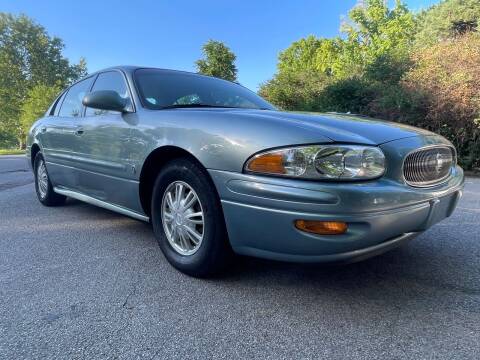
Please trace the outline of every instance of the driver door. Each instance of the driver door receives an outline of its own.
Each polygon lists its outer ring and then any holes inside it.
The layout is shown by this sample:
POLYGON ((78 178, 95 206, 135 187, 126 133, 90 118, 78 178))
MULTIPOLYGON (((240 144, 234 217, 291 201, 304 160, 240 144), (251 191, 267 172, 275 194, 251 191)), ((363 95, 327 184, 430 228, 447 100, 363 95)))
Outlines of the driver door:
MULTIPOLYGON (((79 179, 80 188, 81 192, 94 198, 137 211, 137 199, 131 194, 138 194, 138 183, 134 180, 135 170, 132 165, 131 156, 132 152, 131 129, 136 117, 136 113, 124 113, 95 109, 87 107, 84 116, 79 124, 82 133, 77 137, 79 151, 82 155, 81 165, 82 169, 79 179)), ((95 80, 91 91, 108 90, 116 91, 120 96, 126 99, 132 109, 131 94, 123 72, 115 70, 100 73, 95 80)))

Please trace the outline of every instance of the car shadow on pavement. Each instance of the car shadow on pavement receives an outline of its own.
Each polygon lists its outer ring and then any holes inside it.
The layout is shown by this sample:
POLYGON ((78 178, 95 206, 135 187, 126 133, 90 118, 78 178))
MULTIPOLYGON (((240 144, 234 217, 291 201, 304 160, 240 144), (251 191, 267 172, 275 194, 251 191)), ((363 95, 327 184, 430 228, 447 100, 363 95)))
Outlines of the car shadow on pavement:
MULTIPOLYGON (((403 291, 412 296, 443 291, 451 291, 474 295, 480 295, 480 284, 477 280, 464 276, 468 273, 475 274, 478 270, 476 262, 465 262, 464 248, 443 248, 429 231, 407 244, 383 254, 360 262, 348 264, 306 264, 281 262, 241 256, 236 256, 226 271, 211 279, 191 279, 191 281, 202 281, 229 286, 260 286, 266 289, 287 286, 293 289, 302 288, 302 292, 308 289, 320 289, 332 291, 348 291, 353 295, 357 292, 361 293, 372 288, 383 291, 385 297, 403 291)), ((101 220, 113 220, 112 228, 119 226, 118 221, 127 220, 121 230, 129 233, 128 238, 135 237, 146 246, 158 248, 158 261, 167 262, 158 247, 150 224, 144 222, 132 220, 119 214, 74 200, 69 199, 67 205, 82 213, 82 217, 86 216, 101 220)), ((161 274, 163 276, 171 276, 171 272, 161 274)), ((154 269, 143 269, 150 272, 154 269)), ((172 267, 172 272, 176 272, 172 267)))
POLYGON ((416 244, 415 241, 386 253, 360 262, 345 264, 307 264, 289 263, 258 259, 247 257, 239 257, 230 270, 221 277, 222 281, 235 282, 251 281, 254 277, 256 283, 261 283, 266 287, 280 285, 342 291, 349 291, 353 295, 357 292, 363 292, 370 288, 383 290, 386 296, 390 291, 397 293, 403 289, 412 295, 420 293, 422 297, 427 293, 440 291, 453 292, 476 296, 480 295, 480 281, 464 276, 470 269, 472 274, 478 273, 478 264, 474 263, 469 264, 457 259, 462 259, 462 253, 455 257, 450 254, 433 252, 427 247, 416 244))

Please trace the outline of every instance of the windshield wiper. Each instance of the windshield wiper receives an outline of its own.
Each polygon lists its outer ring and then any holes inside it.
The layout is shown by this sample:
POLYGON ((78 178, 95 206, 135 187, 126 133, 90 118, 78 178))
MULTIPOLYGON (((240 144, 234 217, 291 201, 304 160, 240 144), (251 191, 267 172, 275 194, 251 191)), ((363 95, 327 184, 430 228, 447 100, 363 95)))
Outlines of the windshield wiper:
POLYGON ((160 110, 166 109, 185 108, 197 108, 195 107, 204 108, 234 108, 236 107, 228 106, 217 105, 207 104, 201 104, 195 103, 197 104, 175 104, 161 107, 160 110))

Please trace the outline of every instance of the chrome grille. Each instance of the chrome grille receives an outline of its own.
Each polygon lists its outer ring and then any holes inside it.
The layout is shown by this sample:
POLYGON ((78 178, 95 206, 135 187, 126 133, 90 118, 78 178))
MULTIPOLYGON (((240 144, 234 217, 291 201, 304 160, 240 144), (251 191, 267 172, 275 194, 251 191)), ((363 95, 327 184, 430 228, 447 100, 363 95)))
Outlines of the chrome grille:
POLYGON ((455 154, 453 148, 446 146, 435 146, 416 150, 407 155, 404 161, 403 171, 405 180, 409 185, 421 187, 430 186, 438 183, 444 180, 448 177, 455 162, 455 154))

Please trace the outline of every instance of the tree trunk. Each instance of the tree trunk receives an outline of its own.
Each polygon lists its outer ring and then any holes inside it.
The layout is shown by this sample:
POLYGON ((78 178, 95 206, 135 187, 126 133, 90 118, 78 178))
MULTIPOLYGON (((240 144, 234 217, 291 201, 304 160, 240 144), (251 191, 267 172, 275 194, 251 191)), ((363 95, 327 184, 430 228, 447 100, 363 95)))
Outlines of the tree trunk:
POLYGON ((19 149, 21 150, 25 150, 26 148, 26 139, 22 138, 20 138, 19 141, 19 149))

